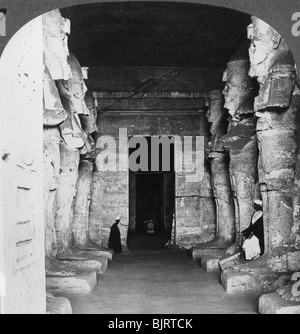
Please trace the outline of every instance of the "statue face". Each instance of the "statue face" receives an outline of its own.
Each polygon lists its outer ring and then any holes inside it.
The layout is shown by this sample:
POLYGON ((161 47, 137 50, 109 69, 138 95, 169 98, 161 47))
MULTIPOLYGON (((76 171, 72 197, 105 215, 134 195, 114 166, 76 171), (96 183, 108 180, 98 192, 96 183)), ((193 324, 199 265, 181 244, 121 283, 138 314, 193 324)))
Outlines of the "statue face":
POLYGON ((70 34, 70 21, 62 17, 59 10, 54 10, 43 15, 43 23, 44 45, 44 61, 47 66, 49 70, 53 80, 67 80, 71 78, 72 74, 69 66, 67 60, 69 54, 68 43, 68 34, 70 34))
POLYGON ((85 98, 86 92, 88 90, 84 80, 84 74, 80 65, 78 61, 74 55, 70 54, 68 58, 68 63, 71 69, 72 73, 72 78, 67 82, 69 92, 71 93, 71 101, 75 110, 77 114, 89 115, 89 111, 86 105, 85 98))
POLYGON ((290 50, 287 44, 275 30, 263 21, 255 17, 252 17, 252 23, 248 28, 248 36, 251 40, 251 46, 249 50, 250 62, 249 76, 256 77, 260 85, 260 90, 259 95, 255 100, 255 111, 260 111, 277 108, 288 108, 296 82, 296 77, 295 64, 290 50))
POLYGON ((206 105, 208 108, 208 110, 206 116, 209 123, 213 123, 218 119, 220 115, 223 111, 223 101, 222 92, 221 90, 219 91, 211 92, 211 94, 209 94, 209 97, 206 103, 206 105))
POLYGON ((280 37, 276 31, 263 21, 257 18, 253 18, 253 23, 248 26, 248 37, 251 41, 251 45, 249 49, 250 66, 249 75, 252 77, 257 77, 260 84, 268 73, 272 63, 274 51, 276 50, 280 42, 280 37))

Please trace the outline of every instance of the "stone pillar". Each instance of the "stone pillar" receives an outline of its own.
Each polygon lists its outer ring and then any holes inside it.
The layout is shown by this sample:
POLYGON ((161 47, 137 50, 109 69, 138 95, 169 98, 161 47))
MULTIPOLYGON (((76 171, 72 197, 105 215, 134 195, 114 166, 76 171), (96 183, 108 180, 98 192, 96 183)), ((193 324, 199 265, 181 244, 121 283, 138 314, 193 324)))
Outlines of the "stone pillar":
POLYGON ((64 252, 68 251, 71 245, 71 232, 73 215, 74 199, 76 195, 76 188, 78 177, 79 156, 79 152, 77 149, 69 148, 62 140, 60 143, 60 156, 61 160, 59 180, 56 195, 56 203, 55 224, 57 235, 57 240, 58 252, 64 252))
POLYGON ((255 81, 248 76, 249 64, 248 56, 246 51, 246 58, 242 51, 246 49, 242 46, 227 65, 223 80, 227 82, 223 92, 225 99, 225 108, 229 109, 230 119, 227 135, 223 137, 224 147, 229 151, 230 157, 230 178, 235 200, 236 224, 236 238, 235 242, 231 247, 227 249, 227 254, 232 254, 240 250, 241 244, 241 232, 249 226, 254 209, 253 204, 255 198, 257 186, 257 161, 258 155, 256 133, 256 121, 254 114, 253 106, 255 94, 255 81))
POLYGON ((80 157, 79 172, 79 176, 77 188, 77 194, 75 199, 73 225, 72 227, 73 245, 78 248, 88 248, 90 239, 89 240, 90 217, 91 202, 93 185, 93 174, 96 151, 95 142, 92 136, 98 134, 98 129, 96 124, 97 116, 95 101, 91 92, 88 92, 85 97, 85 101, 89 111, 89 115, 80 114, 80 117, 82 128, 86 135, 85 152, 80 157))
POLYGON ((60 126, 61 134, 65 142, 69 148, 79 149, 81 154, 86 153, 86 135, 83 131, 79 115, 89 115, 89 111, 85 102, 85 95, 87 91, 81 66, 76 57, 72 53, 68 57, 68 61, 72 74, 72 78, 68 80, 62 80, 58 82, 58 86, 61 100, 65 109, 68 113, 68 118, 60 126))
POLYGON ((74 208, 74 213, 72 231, 72 235, 73 245, 78 248, 83 248, 87 246, 89 239, 89 216, 91 196, 92 185, 93 175, 93 162, 86 160, 81 160, 79 166, 79 175, 77 189, 77 194, 75 199, 74 208))
MULTIPOLYGON (((80 158, 80 154, 84 155, 91 151, 93 142, 82 128, 79 115, 89 116, 90 114, 85 101, 85 96, 87 89, 84 80, 84 72, 75 56, 71 53, 67 59, 72 75, 71 79, 58 81, 58 86, 61 99, 64 108, 68 114, 66 120, 60 124, 60 130, 63 139, 60 144, 61 162, 59 181, 56 198, 56 211, 55 220, 57 235, 58 253, 69 251, 72 244, 73 213, 74 207, 76 214, 75 221, 76 225, 73 231, 76 244, 81 245, 88 236, 78 236, 78 229, 80 230, 82 226, 86 226, 87 222, 78 223, 79 215, 79 210, 83 209, 81 202, 85 200, 88 204, 89 192, 88 188, 91 181, 91 176, 88 171, 87 181, 83 175, 77 186, 79 172, 78 170, 80 158), (78 185, 80 186, 75 209, 74 204, 78 185)), ((82 216, 88 216, 87 212, 88 208, 85 208, 82 216)), ((85 174, 84 168, 81 172, 85 174)))
MULTIPOLYGON (((259 181, 261 190, 263 194, 263 203, 266 253, 275 262, 275 257, 286 257, 289 251, 295 250, 298 237, 292 232, 294 226, 294 217, 297 213, 297 188, 294 184, 298 146, 297 117, 299 110, 299 93, 296 87, 296 73, 294 61, 289 47, 280 35, 270 26, 256 17, 252 17, 252 23, 248 28, 248 37, 253 41, 249 50, 251 65, 249 74, 257 79, 260 85, 260 92, 255 101, 255 111, 258 118, 257 129, 259 148, 259 181)), ((285 260, 284 267, 289 264, 285 260)))
POLYGON ((43 151, 44 163, 43 167, 44 185, 43 187, 44 191, 43 199, 44 197, 44 209, 45 231, 45 247, 46 257, 49 258, 53 257, 57 248, 55 227, 54 223, 55 207, 55 198, 59 173, 60 159, 59 145, 60 137, 59 131, 57 127, 43 129, 43 151))
MULTIPOLYGON (((229 157, 225 153, 214 152, 210 153, 211 165, 213 192, 215 198, 216 204, 216 219, 217 219, 215 244, 219 247, 223 248, 234 241, 235 233, 234 207, 233 202, 229 173, 229 157)), ((213 247, 209 242, 206 246, 213 247)))
POLYGON ((213 194, 216 204, 216 232, 215 239, 201 246, 201 248, 224 248, 233 242, 235 237, 234 208, 229 175, 229 158, 228 154, 224 149, 221 139, 226 133, 228 124, 227 119, 228 115, 223 107, 224 103, 224 98, 221 90, 215 90, 208 93, 207 107, 208 106, 207 118, 210 125, 210 131, 211 135, 207 150, 211 168, 213 194))
POLYGON ((72 75, 67 59, 69 53, 67 43, 70 30, 70 21, 62 17, 59 10, 54 10, 47 13, 42 16, 43 28, 43 52, 44 58, 43 93, 44 100, 43 123, 43 151, 44 163, 43 167, 44 187, 44 209, 45 231, 45 250, 47 258, 51 258, 56 255, 57 243, 54 223, 55 209, 55 199, 60 167, 60 153, 59 149, 60 137, 59 127, 66 119, 68 115, 62 105, 58 91, 54 80, 66 80, 70 79, 72 75))

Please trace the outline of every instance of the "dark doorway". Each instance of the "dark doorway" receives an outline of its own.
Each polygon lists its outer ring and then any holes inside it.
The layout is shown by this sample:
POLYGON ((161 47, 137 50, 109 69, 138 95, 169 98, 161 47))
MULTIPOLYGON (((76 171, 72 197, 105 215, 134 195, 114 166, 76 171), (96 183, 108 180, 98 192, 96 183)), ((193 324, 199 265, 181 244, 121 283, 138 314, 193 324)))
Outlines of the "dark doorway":
MULTIPOLYGON (((175 182, 174 159, 174 145, 164 148, 169 150, 171 162, 169 171, 162 171, 162 158, 167 152, 162 152, 162 148, 160 148, 159 157, 159 171, 151 172, 151 137, 147 137, 149 160, 149 171, 143 171, 129 172, 129 215, 130 219, 128 239, 128 247, 131 249, 162 249, 171 236, 172 223, 175 206, 175 182)), ((135 149, 130 149, 129 154, 135 151, 135 149)))
POLYGON ((164 222, 163 183, 163 174, 154 174, 151 173, 147 174, 140 174, 136 175, 136 232, 142 233, 153 234, 157 234, 165 231, 164 222))

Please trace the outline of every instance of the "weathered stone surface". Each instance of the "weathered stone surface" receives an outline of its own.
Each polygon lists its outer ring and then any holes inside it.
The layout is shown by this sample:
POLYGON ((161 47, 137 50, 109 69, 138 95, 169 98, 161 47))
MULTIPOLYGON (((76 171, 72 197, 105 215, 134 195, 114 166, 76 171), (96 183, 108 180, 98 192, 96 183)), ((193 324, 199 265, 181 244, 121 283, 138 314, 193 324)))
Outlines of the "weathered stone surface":
POLYGON ((79 172, 77 186, 77 191, 75 199, 73 212, 72 233, 72 244, 76 247, 80 248, 86 246, 89 240, 89 225, 90 205, 92 188, 93 170, 93 162, 81 160, 79 164, 79 172))
POLYGON ((216 272, 220 271, 219 260, 223 257, 224 253, 223 251, 218 251, 220 252, 216 252, 212 255, 203 255, 201 258, 201 268, 207 272, 216 272))
MULTIPOLYGON (((269 262, 270 258, 266 256, 261 256, 260 258, 244 263, 236 264, 232 262, 226 267, 226 263, 222 270, 221 279, 222 285, 226 291, 230 291, 233 293, 247 291, 259 291, 265 293, 274 292, 280 287, 289 283, 291 279, 291 274, 284 267, 275 269, 270 267, 269 262)), ((220 266, 222 269, 221 260, 220 262, 220 266)))
POLYGON ((73 312, 72 307, 70 302, 67 298, 63 297, 56 297, 49 293, 47 293, 46 307, 46 313, 49 314, 73 314, 73 312))
POLYGON ((128 217, 128 172, 103 172, 95 171, 93 177, 93 185, 91 206, 90 213, 90 227, 89 232, 91 241, 101 247, 107 247, 110 229, 116 218, 119 215, 121 217, 119 226, 121 234, 122 247, 127 247, 128 217))
POLYGON ((276 293, 270 293, 268 294, 262 295, 259 299, 259 313, 262 314, 300 314, 300 302, 293 302, 284 300, 283 298, 276 293))
POLYGON ((247 292, 251 291, 252 292, 260 292, 262 291, 262 287, 258 278, 259 277, 246 273, 241 273, 233 271, 228 271, 224 270, 226 271, 222 271, 221 278, 221 282, 226 292, 230 293, 230 294, 247 292))
POLYGON ((69 54, 68 43, 68 35, 70 34, 71 28, 70 20, 62 17, 61 12, 57 9, 46 13, 42 15, 43 25, 44 51, 44 61, 50 72, 53 80, 69 80, 72 76, 71 70, 68 64, 67 59, 69 54))
POLYGON ((63 107, 60 99, 58 90, 54 81, 53 80, 49 71, 44 63, 43 86, 44 109, 43 116, 43 127, 52 127, 60 125, 61 123, 65 121, 68 115, 66 111, 65 111, 63 107))
POLYGON ((207 243, 200 246, 202 248, 225 248, 226 246, 234 241, 234 211, 229 174, 229 164, 228 155, 225 151, 221 138, 227 133, 227 128, 228 124, 226 120, 227 114, 224 108, 224 97, 221 90, 216 90, 208 93, 208 98, 207 103, 208 107, 208 111, 206 116, 210 125, 211 138, 209 140, 207 152, 210 160, 211 171, 212 175, 211 179, 214 197, 216 205, 216 226, 215 239, 207 243))
POLYGON ((250 65, 249 75, 257 78, 260 85, 260 91, 255 100, 255 110, 281 109, 285 109, 289 107, 296 79, 296 74, 294 61, 292 53, 284 39, 272 27, 262 20, 253 16, 252 23, 248 28, 248 37, 251 41, 251 45, 249 52, 251 67, 250 65))
POLYGON ((108 250, 110 249, 104 250, 100 250, 96 248, 82 248, 81 251, 86 252, 95 256, 102 257, 100 258, 105 258, 109 261, 112 261, 114 253, 113 250, 108 250))
POLYGON ((195 248, 191 248, 190 253, 191 256, 194 262, 195 261, 201 263, 201 260, 203 256, 213 256, 218 250, 219 249, 203 248, 198 246, 195 248))
POLYGON ((69 147, 75 149, 80 149, 80 153, 83 154, 87 153, 87 134, 83 131, 79 115, 90 115, 89 110, 86 105, 85 100, 85 95, 87 91, 87 88, 85 84, 83 72, 79 62, 75 56, 70 53, 67 60, 73 76, 68 80, 59 81, 58 86, 61 99, 64 108, 68 114, 67 118, 60 126, 62 136, 69 147))
POLYGON ((56 203, 55 222, 57 241, 58 251, 66 251, 71 245, 71 237, 73 213, 74 199, 76 195, 76 187, 78 176, 79 154, 78 149, 70 149, 64 142, 60 142, 60 160, 61 158, 60 171, 56 194, 56 203))
POLYGON ((236 265, 240 264, 240 261, 241 251, 238 251, 231 255, 230 254, 226 254, 220 259, 219 264, 220 269, 223 270, 229 269, 233 267, 236 265))
POLYGON ((252 43, 249 51, 251 64, 249 74, 257 78, 260 85, 260 92, 255 101, 255 110, 258 118, 257 133, 260 154, 259 158, 259 179, 263 200, 264 221, 266 252, 273 260, 275 267, 282 266, 281 257, 284 257, 287 252, 296 250, 299 245, 298 223, 294 221, 298 214, 297 188, 295 175, 299 140, 297 115, 299 107, 299 91, 295 88, 296 76, 295 63, 290 49, 282 37, 270 26, 256 17, 252 17, 252 23, 249 27, 249 37, 252 43))
POLYGON ((60 154, 59 147, 60 137, 59 130, 56 126, 52 128, 45 128, 43 131, 43 153, 44 161, 43 170, 44 184, 43 186, 44 192, 43 196, 44 200, 44 210, 45 232, 45 247, 46 257, 51 257, 54 255, 57 248, 56 236, 54 220, 55 210, 55 202, 56 190, 58 183, 59 172, 60 164, 60 154))
POLYGON ((255 82, 248 74, 249 67, 250 65, 247 52, 243 44, 233 57, 228 63, 223 80, 227 82, 223 92, 225 99, 225 107, 228 108, 231 118, 229 123, 228 132, 223 138, 225 148, 229 151, 230 157, 230 178, 235 207, 235 243, 226 251, 231 255, 241 247, 241 232, 249 226, 254 211, 253 204, 257 190, 257 160, 258 156, 257 143, 255 131, 256 125, 256 121, 253 116, 254 112, 253 106, 255 93, 255 82))
POLYGON ((214 216, 211 213, 214 208, 214 200, 211 198, 202 198, 198 196, 193 196, 191 197, 181 197, 176 199, 176 206, 177 210, 176 219, 176 244, 182 247, 189 248, 211 240, 214 235, 215 231, 214 221, 210 218, 214 216))
POLYGON ((229 171, 229 163, 228 156, 223 153, 210 153, 211 162, 212 180, 213 187, 213 191, 216 203, 217 228, 216 235, 217 245, 221 241, 222 247, 224 247, 234 241, 235 231, 234 211, 233 200, 231 190, 230 178, 229 171))
POLYGON ((85 99, 86 105, 89 111, 89 115, 80 115, 80 118, 83 130, 89 135, 99 131, 97 125, 97 111, 95 103, 95 100, 91 91, 88 91, 85 95, 85 99))
MULTIPOLYGON (((294 197, 293 199, 294 179, 296 162, 297 142, 296 140, 297 136, 295 129, 296 124, 291 125, 291 129, 276 129, 276 121, 273 128, 272 120, 276 120, 276 114, 272 113, 268 120, 271 130, 261 130, 257 132, 260 153, 259 160, 259 176, 264 205, 263 208, 265 230, 269 232, 265 237, 266 249, 269 255, 283 255, 292 247, 293 243, 295 248, 295 235, 291 233, 294 222, 293 205, 294 197)), ((285 119, 295 119, 294 113, 297 111, 293 108, 282 113, 286 113, 285 119)), ((265 117, 258 119, 258 124, 265 121, 265 117)), ((288 122, 285 124, 293 124, 293 122, 288 122)), ((264 116, 270 113, 266 111, 264 116)), ((282 114, 278 117, 282 118, 282 114)))
MULTIPOLYGON (((251 218, 254 212, 253 203, 255 199, 257 184, 257 163, 258 153, 256 137, 247 138, 248 142, 237 152, 231 145, 230 154, 230 174, 232 187, 236 196, 239 220, 236 226, 236 240, 240 239, 240 232, 247 228, 250 224, 251 218)), ((244 134, 240 133, 240 137, 244 134)))
POLYGON ((97 277, 96 272, 90 272, 88 273, 84 273, 76 275, 70 275, 66 276, 64 275, 62 276, 58 274, 46 274, 46 286, 48 291, 54 295, 65 294, 90 294, 95 288, 97 284, 97 277))
POLYGON ((71 268, 75 268, 83 272, 89 272, 94 271, 98 274, 103 274, 107 270, 108 266, 108 259, 105 257, 101 257, 93 253, 86 251, 80 251, 74 250, 73 252, 69 251, 64 253, 65 252, 57 253, 57 258, 66 266, 66 270, 70 266, 71 268))

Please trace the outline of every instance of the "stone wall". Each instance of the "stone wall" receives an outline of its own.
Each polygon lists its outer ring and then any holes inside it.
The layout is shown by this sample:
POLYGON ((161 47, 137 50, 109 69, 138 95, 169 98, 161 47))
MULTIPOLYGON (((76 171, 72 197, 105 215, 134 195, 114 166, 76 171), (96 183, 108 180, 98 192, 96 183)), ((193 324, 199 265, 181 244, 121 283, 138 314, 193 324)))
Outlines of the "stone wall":
POLYGON ((1 194, 0 219, 0 275, 5 277, 6 285, 0 295, 0 313, 36 314, 46 312, 45 269, 43 202, 43 130, 43 104, 42 100, 43 92, 43 37, 42 18, 38 17, 19 30, 9 42, 0 59, 0 98, 1 102, 0 141, 1 150, 0 173, 1 194))
MULTIPOLYGON (((119 128, 126 128, 128 136, 139 136, 176 135, 181 137, 188 136, 204 136, 204 144, 207 144, 208 132, 207 121, 204 113, 199 110, 178 110, 174 111, 162 110, 105 110, 101 109, 98 116, 98 126, 101 136, 109 135, 115 138, 118 144, 119 128)), ((188 248, 200 242, 204 242, 213 238, 215 233, 215 206, 212 194, 209 171, 205 170, 204 177, 201 182, 187 180, 188 172, 184 170, 176 173, 175 205, 176 209, 176 237, 178 246, 186 247, 188 248)), ((129 203, 129 189, 133 191, 134 185, 128 184, 129 176, 127 172, 104 172, 96 171, 94 175, 94 182, 91 209, 90 234, 93 241, 102 246, 106 246, 109 233, 109 229, 117 215, 121 215, 121 231, 123 244, 126 244, 128 224, 132 230, 135 225, 134 219, 135 203, 134 196, 131 197, 131 203, 129 203)), ((103 107, 103 102, 98 92, 98 105, 103 107)), ((173 200, 169 198, 165 200, 167 206, 172 204, 167 202, 173 200)), ((170 99, 170 105, 174 104, 174 99, 170 99)), ((196 102, 191 98, 191 105, 196 102)), ((200 104, 203 108, 203 98, 200 104)), ((204 151, 199 154, 204 156, 204 151)), ((161 103, 157 98, 157 104, 161 103)), ((131 103, 129 98, 127 105, 131 103)))

